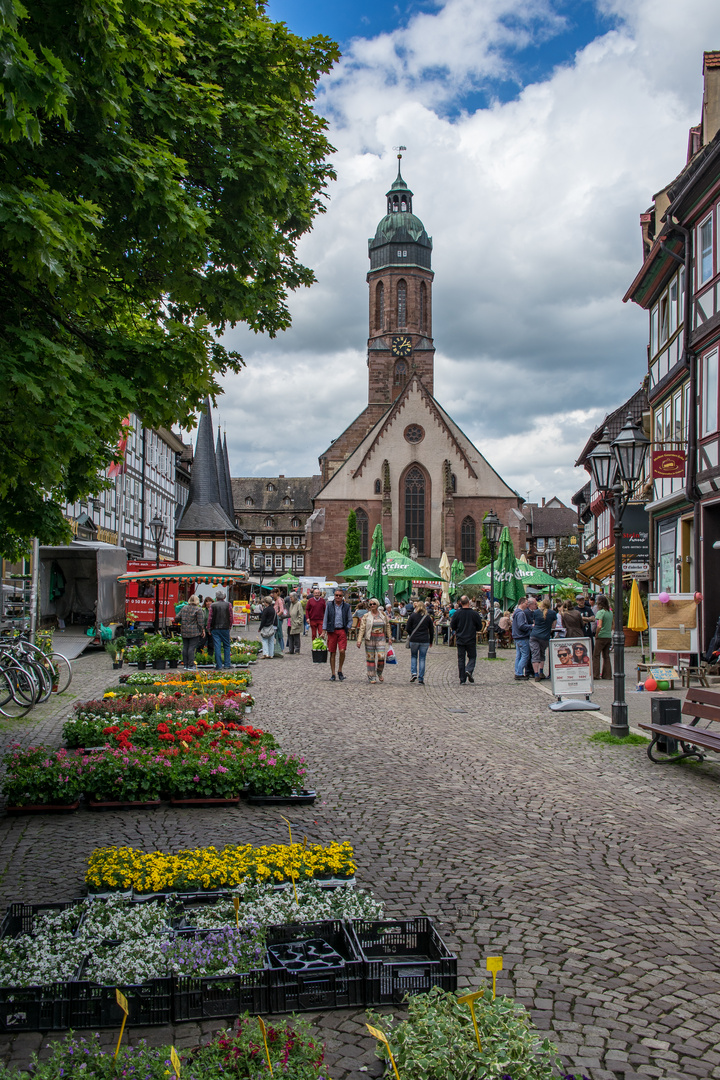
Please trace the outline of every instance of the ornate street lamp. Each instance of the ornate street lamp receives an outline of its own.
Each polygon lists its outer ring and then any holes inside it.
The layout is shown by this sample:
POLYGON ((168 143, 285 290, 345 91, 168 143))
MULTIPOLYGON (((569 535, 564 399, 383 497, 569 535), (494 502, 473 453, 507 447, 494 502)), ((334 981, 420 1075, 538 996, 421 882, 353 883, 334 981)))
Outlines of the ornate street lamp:
POLYGON ((488 659, 496 659, 494 619, 494 563, 496 548, 501 533, 501 524, 493 509, 484 518, 483 526, 490 550, 491 556, 490 591, 490 604, 488 638, 488 659))
MULTIPOLYGON (((167 531, 164 521, 157 515, 150 521, 148 526, 156 551, 156 568, 159 568, 160 562, 160 547, 165 537, 167 531)), ((154 628, 156 634, 159 630, 159 598, 160 582, 156 580, 155 587, 155 609, 154 628)))
POLYGON ((629 734, 627 702, 625 696, 624 645, 622 595, 622 552, 623 516, 633 491, 642 475, 649 441, 629 412, 626 422, 615 440, 611 444, 606 428, 601 440, 588 457, 596 490, 613 499, 614 531, 614 619, 613 642, 614 666, 614 700, 612 704, 610 733, 622 738, 629 734))

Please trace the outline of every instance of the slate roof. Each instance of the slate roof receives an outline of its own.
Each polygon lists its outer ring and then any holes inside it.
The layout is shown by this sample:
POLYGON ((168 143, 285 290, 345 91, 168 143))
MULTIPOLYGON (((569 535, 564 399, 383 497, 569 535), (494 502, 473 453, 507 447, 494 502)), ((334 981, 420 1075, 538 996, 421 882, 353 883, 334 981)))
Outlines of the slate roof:
POLYGON ((213 441, 213 429, 210 402, 208 398, 205 411, 201 415, 195 445, 188 500, 182 517, 177 527, 176 532, 217 532, 236 531, 236 527, 221 504, 216 453, 213 441))
POLYGON ((534 537, 560 537, 572 534, 577 531, 577 514, 575 510, 565 507, 543 507, 532 504, 528 504, 523 507, 524 516, 529 525, 529 533, 534 537))
POLYGON ((319 474, 307 477, 254 477, 232 478, 231 483, 233 503, 236 513, 241 516, 250 512, 285 513, 310 513, 312 509, 312 501, 322 485, 322 478, 319 474), (253 498, 253 505, 249 508, 245 504, 246 498, 253 498), (288 496, 292 501, 289 506, 284 506, 283 501, 288 496), (271 492, 267 491, 267 486, 271 482, 275 489, 271 492))

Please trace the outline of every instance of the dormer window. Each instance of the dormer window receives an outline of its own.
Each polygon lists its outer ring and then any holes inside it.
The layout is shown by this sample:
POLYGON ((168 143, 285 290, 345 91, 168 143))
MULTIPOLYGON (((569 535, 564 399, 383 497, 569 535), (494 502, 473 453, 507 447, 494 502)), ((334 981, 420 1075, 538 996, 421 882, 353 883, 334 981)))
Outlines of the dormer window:
POLYGON ((269 492, 274 492, 276 489, 274 484, 269 482, 266 486, 266 491, 269 492))
POLYGON ((254 501, 251 497, 247 497, 245 500, 245 505, 249 507, 251 507, 254 505, 254 501))
POLYGON ((267 517, 264 523, 266 528, 272 528, 274 524, 273 520, 271 517, 267 517))

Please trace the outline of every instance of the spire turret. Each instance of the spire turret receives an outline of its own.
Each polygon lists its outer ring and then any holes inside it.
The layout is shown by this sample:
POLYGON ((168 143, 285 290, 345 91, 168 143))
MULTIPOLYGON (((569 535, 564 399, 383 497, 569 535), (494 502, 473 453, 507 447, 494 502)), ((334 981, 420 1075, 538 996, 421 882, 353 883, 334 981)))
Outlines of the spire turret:
POLYGON ((221 496, 217 456, 213 441, 213 427, 210 401, 208 397, 205 409, 200 416, 193 459, 188 500, 177 530, 236 530, 236 526, 221 501, 221 496))

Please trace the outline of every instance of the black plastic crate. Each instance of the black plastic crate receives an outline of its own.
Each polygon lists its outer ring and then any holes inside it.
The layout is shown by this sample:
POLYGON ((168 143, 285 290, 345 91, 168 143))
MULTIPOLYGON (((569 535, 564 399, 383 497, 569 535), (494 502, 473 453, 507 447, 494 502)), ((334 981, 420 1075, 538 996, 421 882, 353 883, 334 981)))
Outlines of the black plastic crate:
MULTIPOLYGON (((123 1013, 116 1001, 116 985, 105 985, 89 982, 79 981, 70 985, 69 1027, 73 1029, 96 1029, 110 1027, 119 1027, 122 1022, 123 1013)), ((117 987, 127 998, 129 1007, 128 1026, 148 1026, 170 1024, 173 1018, 173 980, 170 976, 151 980, 144 983, 117 987)))
POLYGON ((291 924, 267 929, 266 939, 268 947, 313 939, 322 939, 343 958, 342 966, 292 971, 269 961, 270 1013, 314 1011, 364 1005, 364 966, 355 942, 345 923, 339 920, 328 920, 320 922, 291 924))
POLYGON ((22 987, 0 987, 0 1032, 65 1030, 69 1025, 70 986, 66 981, 42 986, 22 987))
POLYGON ((267 1014, 269 1010, 269 973, 265 970, 254 970, 229 976, 196 977, 190 976, 177 976, 174 980, 174 1021, 179 1022, 191 1020, 218 1018, 233 1018, 246 1011, 255 1014, 267 1014))
POLYGON ((376 1005, 401 1002, 408 994, 427 993, 434 985, 451 992, 457 989, 457 958, 449 950, 440 937, 431 919, 423 916, 409 919, 390 921, 353 920, 350 925, 356 941, 356 946, 365 963, 365 989, 366 1005, 376 1005))
POLYGON ((39 904, 28 904, 17 902, 10 904, 6 911, 0 926, 0 939, 17 937, 24 934, 33 935, 36 915, 51 911, 62 911, 73 907, 83 901, 77 900, 39 904))

